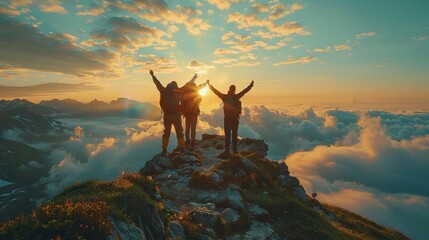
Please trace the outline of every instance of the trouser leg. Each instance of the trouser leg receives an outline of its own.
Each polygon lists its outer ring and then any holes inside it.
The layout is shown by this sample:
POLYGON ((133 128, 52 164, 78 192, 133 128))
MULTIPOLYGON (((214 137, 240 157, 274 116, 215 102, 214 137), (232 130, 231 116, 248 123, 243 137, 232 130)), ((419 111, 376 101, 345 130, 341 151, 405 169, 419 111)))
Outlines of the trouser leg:
POLYGON ((179 115, 177 116, 175 116, 173 123, 176 133, 178 142, 178 146, 182 151, 184 148, 184 140, 183 129, 181 120, 181 116, 179 115))
POLYGON ((225 151, 229 151, 231 138, 231 123, 230 119, 225 118, 224 120, 224 124, 225 140, 225 151))
POLYGON ((196 134, 196 128, 198 119, 198 115, 194 115, 196 116, 192 116, 190 117, 190 121, 191 137, 191 141, 194 142, 195 142, 196 134))
POLYGON ((170 118, 168 116, 164 116, 164 131, 162 137, 162 146, 163 150, 166 150, 168 146, 170 134, 171 132, 172 122, 170 118))
POLYGON ((233 152, 236 153, 237 153, 238 136, 238 132, 239 120, 237 119, 233 119, 231 123, 232 138, 233 152))
POLYGON ((190 140, 191 124, 191 117, 189 116, 185 116, 185 137, 188 142, 190 140))

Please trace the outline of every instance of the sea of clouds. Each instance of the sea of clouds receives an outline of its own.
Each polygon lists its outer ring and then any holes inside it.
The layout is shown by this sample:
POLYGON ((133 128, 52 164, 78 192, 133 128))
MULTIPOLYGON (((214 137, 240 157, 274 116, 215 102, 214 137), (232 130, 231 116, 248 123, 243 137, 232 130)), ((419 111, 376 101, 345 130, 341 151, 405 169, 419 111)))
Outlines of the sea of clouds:
MULTIPOLYGON (((364 111, 356 112, 337 109, 315 111, 311 108, 290 112, 270 109, 264 106, 255 106, 244 109, 240 120, 239 137, 261 138, 265 140, 270 149, 268 157, 273 160, 286 161, 292 174, 300 179, 308 194, 318 192, 318 200, 354 211, 375 221, 403 232, 414 239, 425 239, 429 220, 429 184, 429 113, 393 113, 378 111, 364 111)), ((32 145, 46 152, 52 167, 45 181, 47 198, 53 197, 70 184, 91 179, 110 180, 123 173, 137 171, 154 155, 161 151, 160 141, 163 130, 162 121, 144 121, 122 118, 100 118, 95 120, 69 119, 60 119, 69 130, 67 140, 59 143, 37 143, 32 145)), ((223 118, 223 110, 219 108, 201 114, 197 130, 197 139, 204 133, 213 133, 222 134, 223 118)), ((174 130, 170 139, 170 150, 177 146, 174 130)), ((3 137, 17 135, 9 131, 3 137)))

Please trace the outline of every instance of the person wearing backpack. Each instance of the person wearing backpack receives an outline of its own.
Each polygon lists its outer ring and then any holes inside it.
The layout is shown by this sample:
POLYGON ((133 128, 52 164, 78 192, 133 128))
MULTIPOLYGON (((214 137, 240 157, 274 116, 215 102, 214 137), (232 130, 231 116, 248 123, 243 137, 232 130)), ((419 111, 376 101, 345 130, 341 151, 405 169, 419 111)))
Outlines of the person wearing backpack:
POLYGON ((254 81, 252 81, 250 85, 239 93, 237 94, 235 93, 236 89, 235 85, 231 85, 227 94, 223 94, 216 89, 208 82, 209 88, 223 101, 224 117, 225 146, 225 151, 217 157, 226 158, 229 156, 231 138, 232 136, 233 153, 235 154, 237 153, 238 133, 238 128, 240 115, 242 110, 240 98, 241 98, 248 92, 249 92, 254 85, 254 81))
POLYGON ((176 132, 178 144, 174 152, 183 152, 185 147, 184 144, 184 140, 183 129, 181 119, 181 105, 180 92, 177 83, 174 81, 170 82, 165 88, 156 77, 151 69, 150 74, 155 84, 161 95, 160 100, 160 105, 163 112, 164 131, 162 137, 162 153, 166 155, 172 124, 174 127, 176 132))
POLYGON ((192 150, 195 148, 195 143, 196 129, 198 118, 199 113, 200 115, 200 110, 199 105, 201 101, 201 97, 199 91, 206 86, 207 82, 197 86, 195 83, 195 79, 198 77, 196 73, 193 78, 180 89, 182 102, 181 109, 183 114, 185 118, 185 136, 186 140, 184 145, 192 150))

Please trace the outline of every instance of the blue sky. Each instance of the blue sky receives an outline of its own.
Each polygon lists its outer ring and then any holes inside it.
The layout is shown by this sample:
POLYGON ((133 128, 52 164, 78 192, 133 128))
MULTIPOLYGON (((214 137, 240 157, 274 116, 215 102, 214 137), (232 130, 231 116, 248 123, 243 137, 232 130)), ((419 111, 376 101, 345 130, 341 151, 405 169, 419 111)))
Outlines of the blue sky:
POLYGON ((423 1, 376 0, 344 1, 338 0, 256 1, 234 0, 183 1, 145 0, 128 1, 114 0, 106 1, 58 0, 40 1, 26 0, 2 1, 0 7, 2 31, 0 31, 0 83, 3 93, 10 86, 32 86, 44 83, 66 83, 77 84, 72 92, 65 89, 28 92, 28 96, 18 96, 11 89, 5 96, 9 98, 22 97, 37 100, 53 97, 63 98, 72 97, 85 101, 91 100, 96 92, 100 99, 108 100, 123 96, 145 101, 156 101, 157 95, 147 74, 148 68, 153 68, 163 82, 175 80, 182 84, 196 72, 200 73, 200 80, 210 78, 215 86, 234 84, 244 88, 251 80, 255 80, 257 87, 250 102, 257 104, 262 98, 284 99, 285 104, 292 103, 314 104, 319 103, 344 104, 365 103, 374 105, 381 104, 410 104, 421 107, 429 100, 425 91, 428 87, 429 43, 429 2, 423 1))

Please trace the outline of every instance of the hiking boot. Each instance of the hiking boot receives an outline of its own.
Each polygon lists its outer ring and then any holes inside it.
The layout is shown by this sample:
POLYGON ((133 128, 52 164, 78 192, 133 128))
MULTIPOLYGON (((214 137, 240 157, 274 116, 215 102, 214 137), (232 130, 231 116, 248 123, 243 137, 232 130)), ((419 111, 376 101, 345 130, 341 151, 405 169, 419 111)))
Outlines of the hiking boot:
POLYGON ((221 153, 216 157, 218 158, 225 159, 229 158, 230 154, 230 152, 226 150, 225 151, 221 153))
POLYGON ((195 140, 194 140, 192 141, 191 141, 190 145, 190 149, 193 150, 195 149, 195 140))
POLYGON ((185 147, 189 147, 191 143, 191 141, 190 140, 186 140, 185 143, 185 147))
POLYGON ((236 146, 233 146, 233 154, 237 154, 238 153, 237 148, 236 146))
POLYGON ((183 153, 185 151, 184 147, 178 146, 173 150, 173 153, 180 153, 178 152, 183 153))
POLYGON ((162 150, 162 152, 161 153, 165 155, 167 154, 167 149, 163 147, 162 150))

